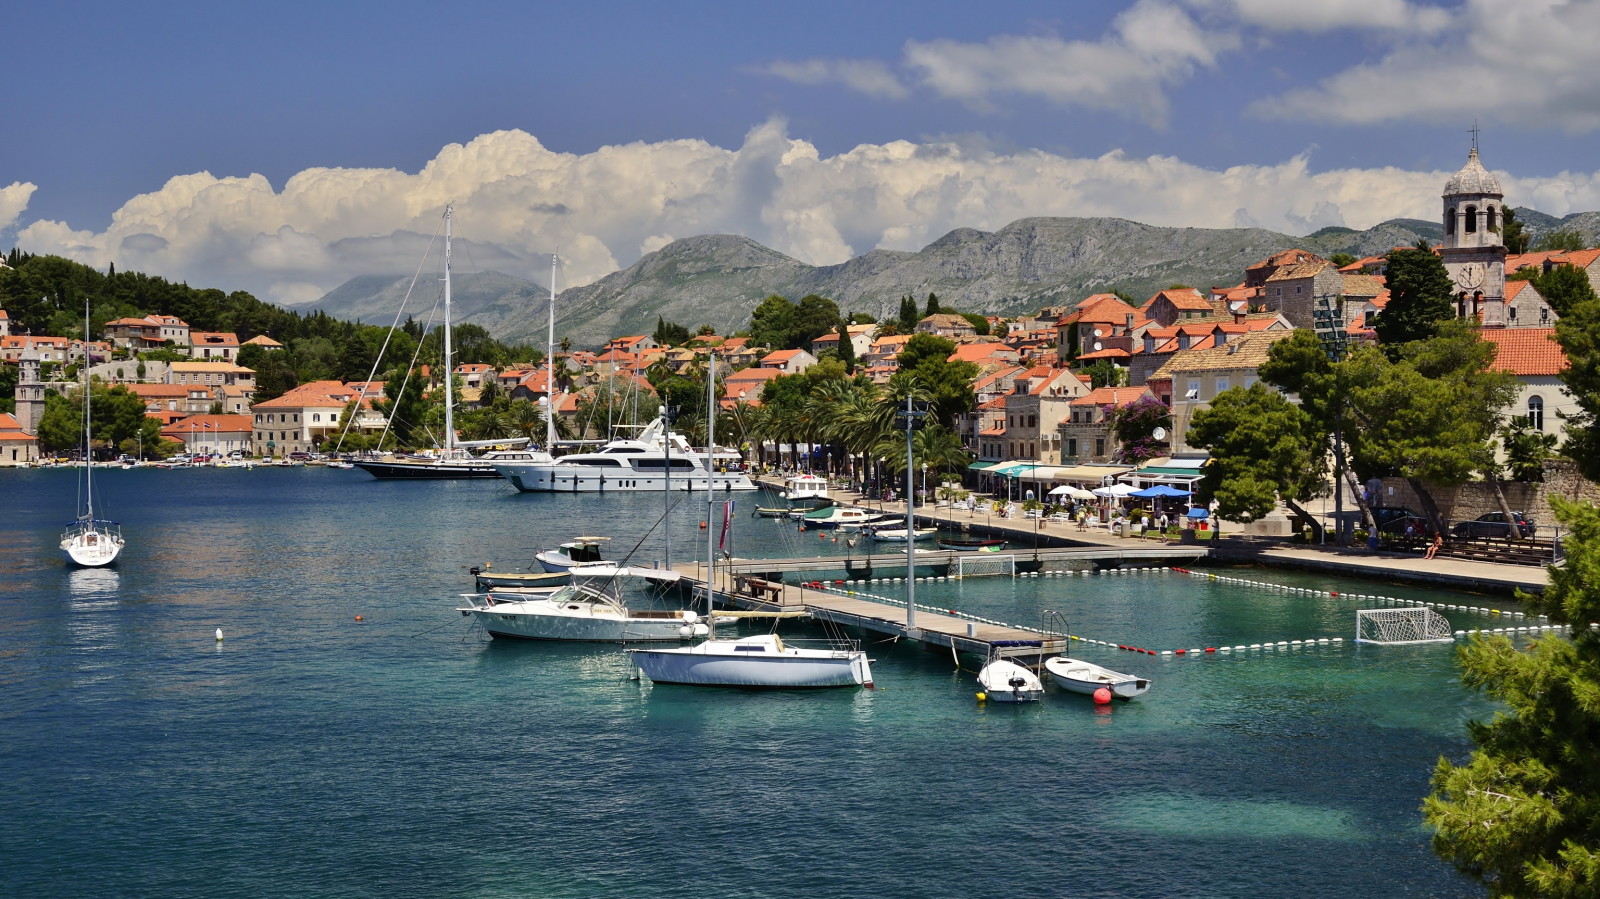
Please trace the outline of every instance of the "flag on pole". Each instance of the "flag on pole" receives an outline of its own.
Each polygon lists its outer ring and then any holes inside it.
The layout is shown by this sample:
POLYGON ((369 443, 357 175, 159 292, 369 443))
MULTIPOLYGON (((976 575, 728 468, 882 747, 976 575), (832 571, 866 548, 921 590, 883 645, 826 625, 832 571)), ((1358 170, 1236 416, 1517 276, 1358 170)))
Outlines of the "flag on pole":
POLYGON ((718 548, 721 551, 725 552, 734 508, 734 500, 726 500, 724 506, 724 514, 718 548))

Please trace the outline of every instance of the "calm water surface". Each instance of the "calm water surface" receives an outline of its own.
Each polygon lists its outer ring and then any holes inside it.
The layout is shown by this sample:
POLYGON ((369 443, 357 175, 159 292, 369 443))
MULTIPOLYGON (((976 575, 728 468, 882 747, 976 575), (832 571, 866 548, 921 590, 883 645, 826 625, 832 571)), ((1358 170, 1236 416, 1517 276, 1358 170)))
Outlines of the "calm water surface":
MULTIPOLYGON (((798 694, 709 691, 634 682, 619 649, 490 641, 453 611, 473 564, 524 565, 534 551, 583 532, 611 536, 610 555, 661 559, 660 495, 520 496, 497 482, 383 483, 355 470, 105 471, 96 486, 130 540, 117 571, 69 571, 54 546, 76 495, 71 471, 0 472, 0 894, 8 896, 1108 896, 1460 896, 1478 893, 1430 853, 1417 810, 1435 759, 1465 755, 1464 723, 1493 710, 1457 682, 1451 647, 1331 647, 1177 660, 1082 646, 1081 656, 1155 679, 1151 693, 1104 714, 1060 691, 1033 708, 978 706, 972 672, 910 646, 871 645, 879 689, 798 694)), ((1350 635, 1358 602, 1160 574, 918 584, 919 602, 1035 625, 1046 608, 1065 613, 1075 634, 1161 649, 1350 635)), ((790 555, 842 548, 778 522, 745 517, 756 497, 744 494, 734 527, 737 554, 790 555)), ((703 555, 705 500, 688 498, 670 516, 674 560, 703 555)), ((1263 571, 1258 580, 1410 598, 1420 591, 1263 571)), ((1490 626, 1469 613, 1450 613, 1455 627, 1490 626)), ((880 583, 864 589, 900 600, 903 588, 880 583)))

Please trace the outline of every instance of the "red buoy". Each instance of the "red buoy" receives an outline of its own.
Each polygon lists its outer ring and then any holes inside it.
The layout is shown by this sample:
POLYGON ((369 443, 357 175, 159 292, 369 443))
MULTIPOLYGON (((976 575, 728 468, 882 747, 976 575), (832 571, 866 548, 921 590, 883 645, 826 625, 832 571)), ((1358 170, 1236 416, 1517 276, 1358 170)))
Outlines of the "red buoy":
POLYGON ((1108 688, 1102 687, 1095 690, 1093 694, 1093 701, 1098 705, 1109 705, 1112 701, 1112 693, 1108 688))

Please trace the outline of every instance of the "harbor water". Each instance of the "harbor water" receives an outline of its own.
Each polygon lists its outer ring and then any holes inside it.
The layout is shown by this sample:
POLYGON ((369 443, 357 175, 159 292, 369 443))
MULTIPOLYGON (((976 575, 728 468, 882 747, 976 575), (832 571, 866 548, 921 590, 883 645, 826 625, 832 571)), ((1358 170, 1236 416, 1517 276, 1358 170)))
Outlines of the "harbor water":
MULTIPOLYGON (((526 567, 535 551, 581 534, 608 536, 607 555, 640 563, 704 558, 705 494, 679 495, 663 540, 661 494, 520 495, 498 481, 380 482, 357 470, 112 470, 96 476, 97 503, 122 524, 129 543, 116 570, 69 570, 55 544, 74 507, 71 470, 0 472, 0 832, 0 896, 752 897, 1481 895, 1430 851, 1419 809, 1435 761, 1467 754, 1466 722, 1492 715, 1493 704, 1459 684, 1452 645, 1355 645, 1355 611, 1388 597, 1513 610, 1512 601, 1258 569, 1225 571, 1228 581, 1170 571, 918 582, 918 603, 1035 628, 1056 612, 1073 635, 1162 651, 1340 637, 1343 641, 1165 657, 1075 641, 1074 655, 1154 681, 1148 695, 1107 709, 1057 689, 1029 707, 977 703, 973 661, 868 637, 877 689, 761 693, 658 686, 634 678, 619 647, 490 640, 456 612, 472 566, 526 567)), ((842 555, 848 540, 747 514, 773 498, 739 494, 729 549, 739 556, 842 555)), ((1501 615, 1446 610, 1454 628, 1496 627, 1501 615)), ((903 602, 905 585, 884 581, 854 588, 903 602)), ((784 622, 783 634, 821 634, 814 623, 784 622)))

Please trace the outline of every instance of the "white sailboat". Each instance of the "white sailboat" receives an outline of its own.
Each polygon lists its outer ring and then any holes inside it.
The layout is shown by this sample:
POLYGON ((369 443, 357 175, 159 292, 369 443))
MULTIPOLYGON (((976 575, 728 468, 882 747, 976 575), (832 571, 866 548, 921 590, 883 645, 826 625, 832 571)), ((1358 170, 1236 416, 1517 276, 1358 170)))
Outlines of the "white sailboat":
POLYGON ((444 432, 442 446, 436 454, 421 456, 398 456, 392 459, 355 461, 354 465, 381 479, 493 479, 501 476, 494 468, 495 461, 505 460, 551 462, 548 452, 523 449, 492 452, 482 457, 472 457, 467 449, 494 446, 518 445, 527 442, 526 438, 477 441, 461 441, 457 439, 454 423, 451 252, 453 207, 447 206, 445 210, 443 325, 444 432))
MULTIPOLYGON (((841 643, 819 648, 787 645, 776 633, 733 639, 717 639, 713 631, 704 642, 686 647, 629 649, 630 659, 653 683, 752 688, 803 688, 872 686, 871 664, 865 653, 852 643, 841 643)), ((707 551, 706 620, 714 625, 715 592, 715 529, 708 527, 707 551)), ((711 468, 712 433, 715 414, 715 359, 713 355, 708 376, 708 432, 707 471, 711 468)), ((707 490, 709 526, 714 495, 708 476, 707 490)), ((724 521, 732 514, 731 501, 724 509, 724 521)))
POLYGON ((93 483, 91 449, 91 387, 89 373, 90 363, 89 348, 90 340, 89 309, 86 301, 85 310, 85 335, 82 397, 84 409, 81 468, 83 481, 84 508, 63 534, 59 545, 71 563, 83 567, 101 567, 114 563, 125 544, 119 523, 97 518, 94 511, 93 483))

